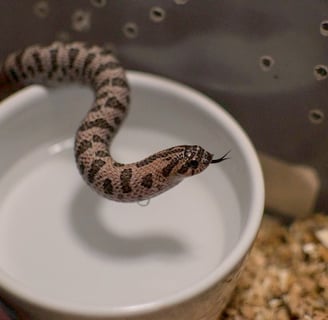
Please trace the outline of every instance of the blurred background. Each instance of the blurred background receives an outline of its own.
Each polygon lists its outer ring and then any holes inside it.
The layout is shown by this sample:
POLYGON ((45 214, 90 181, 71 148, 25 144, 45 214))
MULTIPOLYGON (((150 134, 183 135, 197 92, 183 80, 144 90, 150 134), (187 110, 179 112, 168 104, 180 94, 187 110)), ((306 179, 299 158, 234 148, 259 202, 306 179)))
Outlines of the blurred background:
MULTIPOLYGON (((315 212, 328 212, 328 1, 320 0, 131 0, 1 0, 0 5, 0 62, 9 53, 35 43, 48 44, 54 41, 84 41, 104 46, 116 53, 126 68, 162 75, 188 85, 204 93, 222 105, 240 124, 250 137, 258 152, 264 173, 266 192, 266 211, 277 214, 288 222, 290 218, 307 216, 315 212)), ((224 319, 235 319, 241 315, 243 319, 325 319, 327 314, 327 303, 328 223, 327 216, 314 215, 304 220, 296 220, 288 227, 281 225, 266 215, 257 240, 235 294, 226 311, 224 319)), ((28 319, 27 315, 13 312, 0 302, 0 320, 19 319, 28 319)))
POLYGON ((126 68, 158 74, 184 83, 201 91, 217 101, 235 117, 248 134, 258 150, 263 168, 266 184, 266 204, 268 211, 277 212, 286 216, 304 216, 316 211, 328 211, 328 129, 327 125, 328 101, 328 2, 321 0, 277 0, 273 1, 253 0, 86 0, 11 0, 0 2, 0 60, 12 51, 36 43, 47 44, 55 40, 68 42, 78 40, 102 45, 114 51, 122 61, 126 68))

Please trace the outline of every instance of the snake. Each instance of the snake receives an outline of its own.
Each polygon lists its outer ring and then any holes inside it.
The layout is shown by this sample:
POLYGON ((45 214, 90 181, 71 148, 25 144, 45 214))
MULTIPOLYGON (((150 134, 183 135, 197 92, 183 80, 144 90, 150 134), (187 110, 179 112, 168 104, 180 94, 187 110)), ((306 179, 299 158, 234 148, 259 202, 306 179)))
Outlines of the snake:
POLYGON ((65 43, 56 41, 47 46, 36 44, 10 54, 5 58, 0 67, 0 90, 11 88, 19 89, 32 84, 39 84, 51 87, 62 83, 75 82, 90 87, 94 93, 94 99, 90 108, 82 120, 76 131, 74 143, 74 154, 77 167, 85 182, 100 195, 108 199, 121 202, 136 202, 150 199, 170 189, 178 184, 185 178, 201 173, 212 163, 218 163, 228 158, 227 153, 217 159, 213 159, 214 155, 198 145, 182 145, 171 147, 153 154, 139 161, 131 163, 122 163, 115 160, 110 153, 110 147, 114 137, 120 128, 128 113, 130 102, 130 90, 124 68, 112 51, 103 47, 82 42, 65 43))

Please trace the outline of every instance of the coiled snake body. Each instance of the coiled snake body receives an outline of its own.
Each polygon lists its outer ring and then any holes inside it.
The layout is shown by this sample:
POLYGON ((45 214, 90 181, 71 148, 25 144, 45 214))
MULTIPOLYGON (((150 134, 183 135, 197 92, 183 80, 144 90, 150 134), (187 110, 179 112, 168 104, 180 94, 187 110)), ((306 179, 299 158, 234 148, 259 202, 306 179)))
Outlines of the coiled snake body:
POLYGON ((18 52, 10 54, 5 60, 0 69, 0 87, 11 86, 18 88, 31 84, 37 84, 52 85, 69 81, 77 82, 91 86, 95 93, 95 99, 92 106, 83 120, 76 133, 74 150, 77 166, 85 181, 99 194, 109 199, 124 202, 130 202, 148 199, 157 195, 169 189, 177 184, 185 177, 197 174, 207 168, 210 163, 216 163, 227 159, 226 155, 213 161, 213 155, 199 146, 191 146, 185 145, 173 147, 159 152, 135 163, 125 164, 116 162, 111 156, 109 150, 110 144, 128 112, 129 100, 129 89, 124 70, 118 61, 111 53, 98 46, 89 46, 83 43, 77 42, 66 44, 56 42, 48 46, 35 45, 18 52))

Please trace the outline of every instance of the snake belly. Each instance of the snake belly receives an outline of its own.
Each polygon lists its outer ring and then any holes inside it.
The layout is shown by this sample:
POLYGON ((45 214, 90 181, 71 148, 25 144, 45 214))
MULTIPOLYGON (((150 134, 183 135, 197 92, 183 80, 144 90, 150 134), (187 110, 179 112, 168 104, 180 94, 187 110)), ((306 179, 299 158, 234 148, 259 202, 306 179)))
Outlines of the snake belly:
POLYGON ((0 87, 9 85, 19 88, 32 84, 40 84, 50 86, 68 82, 76 82, 90 86, 94 90, 95 98, 93 103, 76 132, 74 150, 76 163, 80 173, 88 185, 99 194, 109 199, 124 202, 133 202, 151 198, 177 185, 184 177, 193 175, 201 172, 211 163, 213 155, 198 146, 178 146, 160 151, 140 161, 127 164, 116 162, 110 154, 110 145, 115 135, 126 117, 129 107, 129 88, 123 67, 112 53, 99 46, 90 46, 84 43, 77 42, 65 44, 60 42, 56 42, 48 46, 33 45, 9 55, 0 67, 0 87))

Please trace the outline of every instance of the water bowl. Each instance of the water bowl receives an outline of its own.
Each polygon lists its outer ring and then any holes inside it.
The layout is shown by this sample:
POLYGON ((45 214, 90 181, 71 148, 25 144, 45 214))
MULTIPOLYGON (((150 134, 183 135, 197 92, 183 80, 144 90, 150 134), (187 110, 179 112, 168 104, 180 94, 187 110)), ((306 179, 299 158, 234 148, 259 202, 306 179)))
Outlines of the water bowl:
POLYGON ((262 216, 264 192, 261 169, 254 148, 240 126, 216 103, 194 90, 172 81, 144 73, 129 72, 128 77, 132 90, 132 103, 129 115, 112 144, 111 152, 118 161, 127 162, 136 161, 167 147, 183 144, 199 144, 218 157, 230 150, 230 159, 211 166, 199 175, 186 179, 176 187, 146 203, 119 203, 103 199, 85 185, 76 168, 73 155, 73 138, 75 131, 91 104, 93 96, 89 89, 72 85, 54 89, 32 86, 21 91, 2 102, 0 107, 0 291, 8 301, 34 319, 86 319, 183 320, 216 319, 226 304, 235 286, 245 258, 255 238, 262 216))

